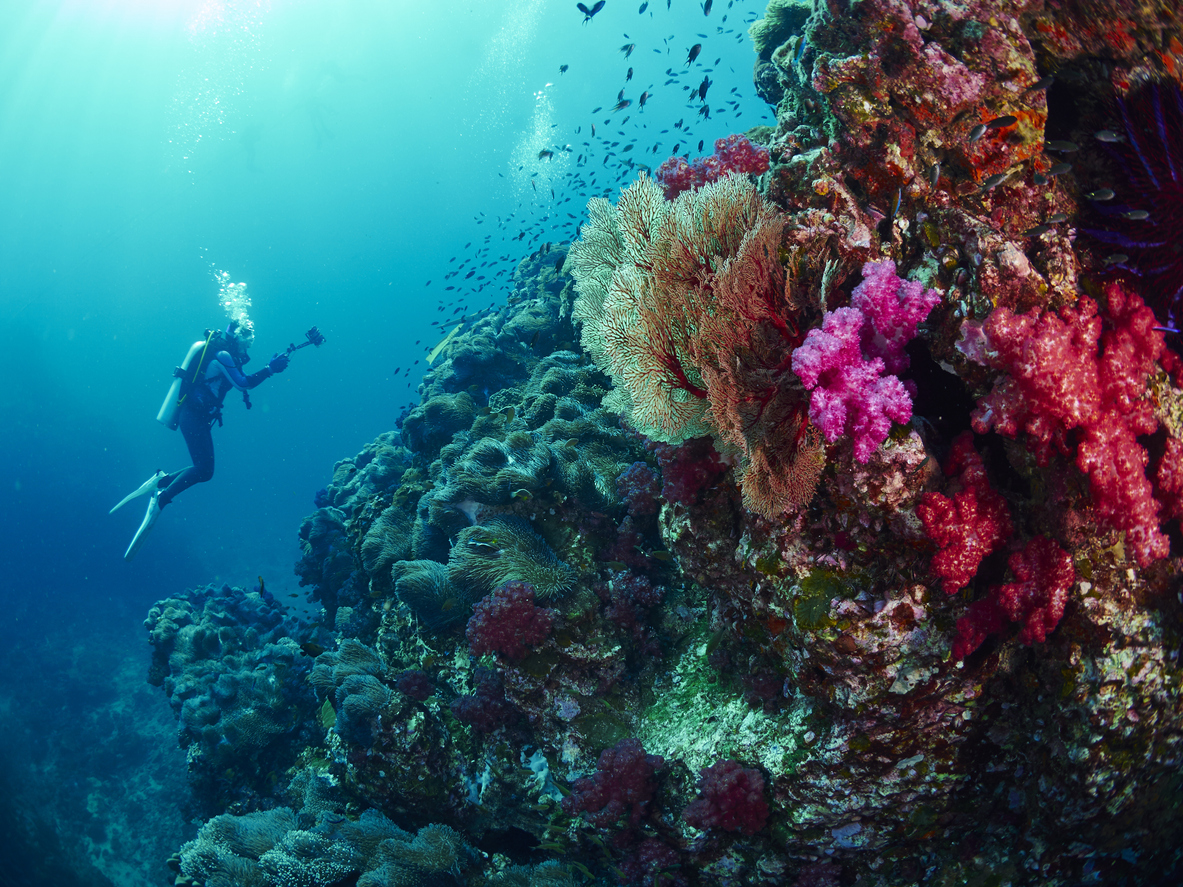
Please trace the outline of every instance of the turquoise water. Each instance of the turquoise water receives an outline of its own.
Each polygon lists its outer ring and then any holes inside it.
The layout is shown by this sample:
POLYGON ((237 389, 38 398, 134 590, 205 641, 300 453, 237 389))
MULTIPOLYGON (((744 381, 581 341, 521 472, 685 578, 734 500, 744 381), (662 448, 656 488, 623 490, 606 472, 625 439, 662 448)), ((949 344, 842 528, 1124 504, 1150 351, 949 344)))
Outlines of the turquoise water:
POLYGON ((152 602, 209 581, 251 585, 260 574, 277 598, 302 594, 292 573, 299 525, 336 462, 391 428, 412 401, 427 353, 459 317, 504 303, 515 264, 545 243, 572 239, 589 196, 611 194, 673 153, 709 153, 714 139, 774 120, 750 84, 754 54, 745 30, 764 8, 757 0, 716 3, 709 16, 691 0, 611 1, 587 24, 573 2, 243 2, 207 0, 10 0, 0 7, 0 208, 0 417, 0 522, 0 788, 11 797, 8 847, 0 852, 0 884, 64 883, 93 867, 118 884, 162 883, 162 861, 192 830, 180 808, 185 764, 165 698, 143 682, 148 660, 141 621, 152 602), (317 324, 328 343, 296 354, 288 371, 254 391, 250 413, 228 396, 225 427, 216 429, 217 476, 177 499, 131 565, 120 557, 141 517, 139 504, 109 516, 107 509, 156 470, 187 464, 183 441, 153 420, 174 368, 203 329, 227 323, 219 301, 219 275, 246 285, 256 337, 252 370, 317 324), (693 91, 709 76, 708 119, 693 91), (64 868, 46 881, 43 851, 64 868), (621 88, 633 106, 612 113, 621 88), (687 50, 700 42, 703 53, 687 66, 687 50), (133 826, 151 812, 152 830, 133 826))

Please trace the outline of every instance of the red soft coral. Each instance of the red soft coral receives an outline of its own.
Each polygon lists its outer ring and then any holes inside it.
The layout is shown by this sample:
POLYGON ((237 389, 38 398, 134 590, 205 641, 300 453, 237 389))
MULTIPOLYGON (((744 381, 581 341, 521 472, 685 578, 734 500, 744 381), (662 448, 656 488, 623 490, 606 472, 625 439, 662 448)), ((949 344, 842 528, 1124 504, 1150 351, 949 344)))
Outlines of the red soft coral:
POLYGON ((767 822, 769 808, 764 796, 764 776, 759 770, 743 768, 738 761, 724 760, 700 770, 699 797, 684 809, 683 818, 690 825, 703 830, 714 828, 751 835, 760 831, 767 822))
POLYGON ((530 584, 513 580, 489 594, 474 606, 474 612, 467 625, 466 636, 473 656, 498 652, 513 660, 522 659, 529 650, 549 637, 555 618, 555 611, 534 605, 535 592, 530 584))
POLYGON ((946 475, 958 474, 957 483, 961 488, 951 498, 936 492, 926 493, 916 508, 929 538, 942 547, 932 560, 932 571, 943 579, 942 586, 947 594, 953 594, 968 584, 975 574, 982 560, 1006 541, 1013 530, 1004 498, 990 487, 982 460, 974 448, 972 433, 964 432, 955 440, 945 470, 946 475))
POLYGON ((1159 529, 1159 504, 1145 472, 1149 457, 1135 437, 1153 432, 1159 425, 1144 395, 1164 349, 1162 333, 1156 329, 1154 315, 1136 294, 1126 291, 1119 281, 1106 285, 1107 311, 1102 319, 1093 300, 1083 297, 1077 307, 1055 313, 1017 315, 1005 307, 995 310, 985 322, 989 364, 1007 373, 980 402, 972 417, 974 430, 984 434, 992 428, 1010 438, 1026 431, 1028 446, 1041 464, 1047 464, 1054 448, 1067 455, 1073 455, 1068 432, 1078 428, 1080 441, 1074 456, 1078 468, 1089 476, 1093 504, 1099 517, 1114 529, 1124 531, 1135 559, 1143 567, 1169 554, 1169 542, 1159 529))
POLYGON ((626 813, 629 826, 636 827, 647 813, 657 788, 656 773, 665 766, 663 757, 645 753, 640 741, 635 738, 626 738, 601 753, 597 763, 597 770, 593 776, 576 780, 572 794, 563 799, 562 806, 567 813, 584 812, 592 823, 600 827, 615 825, 626 813))
POLYGON ((994 587, 987 598, 975 602, 958 622, 952 653, 954 659, 963 659, 978 648, 988 635, 999 632, 1007 620, 1024 623, 1018 638, 1025 644, 1042 643, 1058 624, 1063 614, 1069 591, 1076 578, 1071 556, 1048 537, 1038 536, 1031 540, 1024 549, 1011 555, 1008 563, 1016 581, 994 587))

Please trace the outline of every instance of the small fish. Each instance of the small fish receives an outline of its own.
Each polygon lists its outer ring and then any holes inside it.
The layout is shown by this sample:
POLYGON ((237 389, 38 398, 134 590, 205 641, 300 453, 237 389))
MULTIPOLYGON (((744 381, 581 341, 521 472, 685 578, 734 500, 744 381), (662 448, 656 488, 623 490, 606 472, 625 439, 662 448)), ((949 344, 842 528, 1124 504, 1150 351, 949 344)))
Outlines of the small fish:
POLYGON ((523 501, 528 501, 533 498, 533 496, 528 489, 523 488, 517 490, 512 494, 511 498, 515 499, 519 499, 523 501))
POLYGON ((1124 138, 1119 134, 1110 130, 1102 130, 1095 133, 1094 136, 1098 141, 1105 143, 1118 143, 1124 141, 1124 138))
POLYGON ((1048 224, 1058 224, 1067 221, 1068 217, 1065 213, 1056 213, 1046 219, 1048 224))
POLYGON ((702 44, 700 43, 691 47, 688 54, 686 65, 691 65, 699 55, 702 49, 702 44))
POLYGON ((590 9, 581 2, 576 4, 578 9, 585 15, 584 23, 590 21, 597 13, 601 11, 605 4, 605 0, 598 0, 590 9))
POLYGON ((546 159, 548 160, 553 158, 554 154, 554 151, 549 149, 543 149, 538 152, 538 160, 546 159))
POLYGON ((703 7, 704 15, 709 17, 713 4, 713 0, 705 0, 703 7))
POLYGON ((638 102, 638 107, 642 109, 644 108, 649 97, 648 91, 644 91, 640 96, 638 102))
POLYGON ((700 100, 704 100, 711 82, 707 76, 705 76, 698 88, 697 93, 700 100))
POLYGON ((1011 126, 1018 122, 1018 118, 1013 115, 1005 115, 993 119, 985 124, 986 129, 999 129, 1011 126))
POLYGON ((1047 224, 1041 224, 1024 231, 1024 236, 1040 236, 1053 230, 1052 226, 1047 224))
POLYGON ((638 11, 638 14, 643 14, 647 9, 648 5, 648 0, 645 0, 641 5, 638 11))
POLYGON ((576 438, 570 438, 564 442, 564 446, 574 448, 578 445, 580 439, 576 438))
POLYGON ((1139 221, 1148 219, 1150 215, 1149 211, 1138 209, 1140 210, 1134 210, 1128 211, 1122 214, 1125 219, 1132 220, 1137 220, 1139 221))
POLYGON ((1002 184, 1010 175, 1009 171, 1001 173, 995 174, 982 181, 982 191, 988 191, 1002 184))
POLYGON ((668 562, 673 560, 673 556, 671 552, 664 550, 655 550, 650 553, 650 556, 654 559, 664 562, 668 562))
POLYGON ((628 566, 624 563, 619 561, 609 561, 605 562, 605 566, 609 569, 617 572, 626 570, 628 566))
POLYGON ((968 136, 968 141, 972 143, 980 139, 982 135, 986 132, 987 128, 986 124, 977 124, 970 132, 968 136))
POLYGON ((1106 188, 1100 188, 1085 195, 1087 199, 1094 201, 1101 202, 1112 200, 1116 195, 1112 189, 1106 188))
POLYGON ((633 77, 634 71, 633 67, 629 67, 626 74, 626 82, 630 82, 633 77))
POLYGON ((1129 261, 1129 255, 1118 253, 1120 254, 1115 254, 1105 257, 1104 262, 1106 265, 1123 263, 1129 261))
POLYGON ((931 187, 935 188, 939 182, 941 162, 936 162, 931 166, 929 173, 928 180, 931 187))
POLYGON ((628 99, 622 99, 613 106, 611 110, 614 112, 630 107, 632 103, 632 101, 628 99))
POLYGON ((559 69, 561 75, 566 73, 569 68, 569 64, 562 64, 559 69))
POLYGON ((1042 186, 1047 185, 1050 180, 1047 176, 1036 171, 1033 175, 1033 182, 1038 186, 1042 186))
POLYGON ((800 39, 794 60, 794 64, 800 64, 804 54, 808 42, 803 34, 800 39))
POLYGON ((1071 141, 1063 140, 1048 140, 1044 146, 1045 150, 1049 150, 1064 153, 1071 153, 1079 150, 1079 146, 1071 141))
POLYGON ((1072 170, 1072 164, 1065 162, 1061 162, 1054 165, 1048 169, 1047 174, 1050 177, 1054 177, 1066 174, 1072 170))
POLYGON ((635 49, 635 43, 629 43, 620 47, 619 51, 625 54, 626 59, 631 56, 631 55, 635 49))
POLYGON ((1024 94, 1048 90, 1055 80, 1055 76, 1049 74, 1033 83, 1024 90, 1024 94))
POLYGON ((514 407, 510 406, 501 411, 502 414, 508 422, 512 422, 516 416, 516 412, 514 407))
POLYGON ((259 586, 259 592, 261 596, 266 596, 265 586, 263 577, 261 575, 257 577, 259 586))
POLYGON ((314 658, 325 652, 325 648, 321 645, 317 643, 309 641, 301 644, 300 649, 304 654, 314 658))

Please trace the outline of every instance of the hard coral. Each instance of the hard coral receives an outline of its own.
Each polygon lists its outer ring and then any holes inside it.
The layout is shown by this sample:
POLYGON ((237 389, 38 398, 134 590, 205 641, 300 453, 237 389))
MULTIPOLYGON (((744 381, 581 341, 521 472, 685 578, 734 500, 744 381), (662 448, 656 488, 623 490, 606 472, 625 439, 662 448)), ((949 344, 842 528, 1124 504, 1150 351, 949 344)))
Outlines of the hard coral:
POLYGON ((736 760, 724 760, 700 770, 699 797, 683 810, 683 819, 691 825, 702 830, 715 828, 752 835, 760 831, 767 822, 769 808, 764 796, 764 776, 759 770, 743 768, 736 760))
POLYGON ((1143 567, 1169 554, 1169 540, 1159 531, 1159 506, 1145 472, 1149 456, 1136 437, 1154 432, 1159 424, 1144 393, 1164 349, 1162 333, 1156 330, 1153 312, 1120 282, 1111 282, 1105 289, 1109 311, 1099 316, 1096 304, 1086 296, 1077 305, 1041 315, 1034 311, 1018 315, 1005 308, 996 309, 985 322, 989 364, 1007 373, 980 402, 972 417, 974 430, 984 434, 991 428, 1011 438, 1026 430, 1028 446, 1042 465, 1047 463, 1054 448, 1067 455, 1073 452, 1068 432, 1080 428, 1076 466, 1089 476, 1093 504, 1099 516, 1113 528, 1125 532, 1137 562, 1143 567))
POLYGON ((957 484, 960 488, 951 498, 936 492, 926 493, 916 508, 928 536, 941 547, 932 562, 932 572, 943 579, 942 586, 947 594, 954 594, 969 583, 984 558, 1003 544, 1013 531, 1005 499, 990 487, 981 456, 974 450, 972 433, 964 432, 954 442, 945 470, 946 475, 958 475, 957 484))
POLYGON ((563 800, 563 809, 569 813, 583 812, 594 825, 601 827, 613 826, 624 816, 630 826, 636 827, 647 813, 656 791, 656 774, 665 764, 663 757, 645 753, 640 741, 635 738, 626 738, 601 753, 594 776, 577 780, 572 794, 563 800))
POLYGON ((662 186, 667 200, 673 200, 678 194, 717 180, 730 172, 759 174, 769 170, 769 154, 767 150, 750 142, 744 135, 735 134, 715 141, 715 155, 697 159, 692 163, 679 156, 670 157, 658 167, 655 177, 662 186))
POLYGON ((535 606, 533 587, 522 581, 510 581, 475 604, 473 616, 468 621, 466 633, 472 656, 499 653, 512 660, 522 659, 531 647, 540 643, 548 637, 554 624, 555 611, 535 606))

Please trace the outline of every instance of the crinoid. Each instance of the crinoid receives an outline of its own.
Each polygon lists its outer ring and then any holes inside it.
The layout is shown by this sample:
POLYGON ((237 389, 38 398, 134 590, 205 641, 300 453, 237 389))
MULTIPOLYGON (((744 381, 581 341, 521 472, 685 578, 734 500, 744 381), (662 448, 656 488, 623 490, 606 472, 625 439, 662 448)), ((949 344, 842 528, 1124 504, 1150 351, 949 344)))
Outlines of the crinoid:
MULTIPOLYGON (((1105 261, 1114 268, 1130 272, 1141 281, 1140 291, 1161 323, 1175 331, 1183 330, 1183 87, 1170 79, 1140 85, 1117 103, 1124 126, 1124 140, 1110 143, 1111 152, 1124 174, 1125 183, 1115 183, 1116 197, 1102 190, 1089 196, 1104 225, 1086 232, 1115 250, 1105 261)), ((1179 336, 1172 336, 1176 350, 1183 346, 1179 336)))

